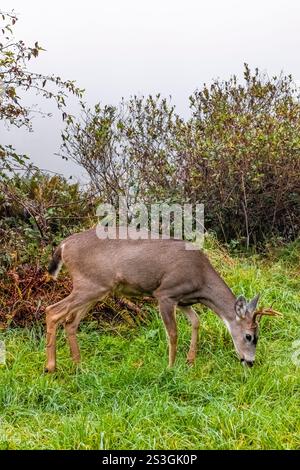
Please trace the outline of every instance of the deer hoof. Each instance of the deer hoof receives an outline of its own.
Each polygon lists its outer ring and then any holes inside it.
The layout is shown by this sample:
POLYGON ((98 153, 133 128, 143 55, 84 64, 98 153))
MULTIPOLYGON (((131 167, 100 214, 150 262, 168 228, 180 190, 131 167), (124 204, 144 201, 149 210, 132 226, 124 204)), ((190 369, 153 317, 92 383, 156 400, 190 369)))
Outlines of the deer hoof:
POLYGON ((55 366, 53 367, 46 366, 44 370, 44 373, 54 373, 56 370, 55 366))
POLYGON ((187 364, 190 366, 194 366, 195 362, 195 356, 187 356, 187 364))

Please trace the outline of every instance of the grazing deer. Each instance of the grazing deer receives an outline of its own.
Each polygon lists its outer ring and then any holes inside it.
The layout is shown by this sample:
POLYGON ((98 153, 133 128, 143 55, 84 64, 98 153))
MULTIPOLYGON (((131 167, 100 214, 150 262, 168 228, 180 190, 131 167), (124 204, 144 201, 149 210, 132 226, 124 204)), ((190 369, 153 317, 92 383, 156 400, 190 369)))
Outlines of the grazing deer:
POLYGON ((64 325, 70 348, 72 359, 76 362, 80 362, 80 353, 76 337, 76 333, 81 319, 94 304, 110 293, 118 294, 127 297, 141 295, 152 296, 158 300, 160 313, 164 323, 169 340, 169 367, 174 364, 177 347, 177 332, 175 312, 176 307, 183 311, 190 322, 192 327, 191 341, 187 359, 189 363, 193 363, 196 357, 199 323, 198 317, 191 305, 201 303, 213 310, 223 321, 231 334, 235 348, 242 362, 250 367, 254 363, 258 334, 257 311, 258 295, 248 303, 243 296, 236 298, 230 289, 211 265, 207 257, 200 251, 193 249, 186 249, 186 241, 171 239, 102 239, 97 236, 97 230, 93 228, 84 232, 72 235, 63 241, 56 250, 48 269, 49 274, 56 278, 61 266, 65 264, 73 280, 73 289, 70 295, 57 303, 46 308, 47 340, 47 360, 46 371, 53 372, 56 366, 56 330, 59 323, 64 325))

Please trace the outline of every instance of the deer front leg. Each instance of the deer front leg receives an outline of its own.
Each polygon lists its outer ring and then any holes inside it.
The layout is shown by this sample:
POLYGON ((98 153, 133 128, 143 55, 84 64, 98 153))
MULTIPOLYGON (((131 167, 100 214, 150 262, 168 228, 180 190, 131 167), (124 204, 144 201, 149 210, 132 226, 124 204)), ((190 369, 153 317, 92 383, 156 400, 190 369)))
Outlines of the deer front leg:
POLYGON ((175 303, 171 299, 165 298, 163 299, 159 299, 159 305, 160 313, 164 323, 169 340, 169 367, 173 366, 175 361, 177 350, 177 328, 175 314, 175 303))
POLYGON ((193 309, 192 307, 180 307, 180 308, 184 313, 190 322, 192 326, 192 334, 191 338, 190 347, 187 357, 187 361, 190 365, 194 364, 196 358, 197 352, 198 341, 199 323, 199 319, 196 313, 193 309))

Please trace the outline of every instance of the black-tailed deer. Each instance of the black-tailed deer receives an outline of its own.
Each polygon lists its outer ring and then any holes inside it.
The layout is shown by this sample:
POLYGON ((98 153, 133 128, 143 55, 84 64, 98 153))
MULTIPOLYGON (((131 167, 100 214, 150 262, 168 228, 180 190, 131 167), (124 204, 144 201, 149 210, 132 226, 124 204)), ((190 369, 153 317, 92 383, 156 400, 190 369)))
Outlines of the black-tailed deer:
POLYGON ((96 229, 75 234, 64 240, 56 250, 49 266, 49 273, 56 278, 62 264, 65 264, 73 280, 73 290, 69 296, 57 303, 46 308, 47 338, 47 360, 46 371, 53 372, 56 366, 56 330, 58 324, 64 324, 73 360, 79 363, 80 353, 76 337, 76 333, 81 319, 94 304, 111 292, 127 297, 141 295, 152 296, 158 300, 159 308, 169 339, 169 367, 174 364, 177 346, 177 332, 175 312, 176 307, 183 311, 192 325, 192 334, 190 348, 187 357, 189 363, 193 363, 196 357, 199 323, 198 316, 192 308, 192 304, 201 303, 213 310, 224 322, 230 333, 241 361, 250 366, 254 363, 258 334, 258 325, 255 312, 259 295, 249 302, 242 296, 236 299, 232 292, 212 266, 206 256, 200 251, 186 249, 186 241, 170 239, 155 240, 102 239, 97 236, 96 229))

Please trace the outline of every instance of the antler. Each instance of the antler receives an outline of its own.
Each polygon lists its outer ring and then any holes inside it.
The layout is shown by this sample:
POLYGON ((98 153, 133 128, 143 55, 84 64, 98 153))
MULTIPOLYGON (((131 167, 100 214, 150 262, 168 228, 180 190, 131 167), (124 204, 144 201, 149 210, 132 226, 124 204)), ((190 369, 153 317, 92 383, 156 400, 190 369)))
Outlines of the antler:
POLYGON ((283 316, 283 314, 279 312, 274 310, 271 308, 263 308, 261 309, 256 311, 253 316, 253 322, 255 322, 257 317, 260 317, 264 315, 269 316, 283 316))

